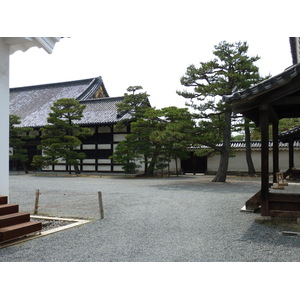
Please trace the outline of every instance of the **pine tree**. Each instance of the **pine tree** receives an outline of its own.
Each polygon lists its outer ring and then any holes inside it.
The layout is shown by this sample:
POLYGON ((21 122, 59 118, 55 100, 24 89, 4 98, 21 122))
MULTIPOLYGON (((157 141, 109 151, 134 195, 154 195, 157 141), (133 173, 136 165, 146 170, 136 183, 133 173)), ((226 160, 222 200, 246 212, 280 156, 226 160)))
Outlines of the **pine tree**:
POLYGON ((58 163, 58 159, 63 159, 69 167, 69 171, 71 174, 71 166, 73 166, 76 174, 80 173, 78 165, 80 160, 85 158, 85 154, 78 151, 79 146, 83 143, 79 139, 92 134, 91 130, 87 128, 81 127, 76 123, 83 117, 83 113, 85 106, 79 103, 76 99, 70 98, 63 98, 55 101, 51 107, 52 112, 50 112, 47 120, 49 124, 42 128, 42 139, 41 144, 39 147, 42 151, 42 155, 36 155, 33 160, 33 165, 35 166, 44 167, 58 163))
POLYGON ((29 161, 28 152, 25 145, 27 140, 33 138, 33 137, 28 134, 32 129, 32 128, 19 127, 15 125, 17 125, 21 124, 21 121, 19 116, 11 114, 9 117, 9 127, 10 131, 9 142, 9 146, 13 149, 13 153, 9 156, 10 161, 18 161, 21 163, 23 170, 24 168, 25 173, 28 173, 28 169, 26 163, 29 161))
POLYGON ((234 89, 242 90, 264 79, 260 77, 258 67, 253 64, 260 59, 258 56, 251 57, 247 56, 248 46, 246 42, 230 43, 223 41, 216 45, 213 52, 215 58, 207 62, 201 62, 199 68, 192 64, 188 67, 186 73, 181 79, 181 84, 190 90, 177 91, 177 93, 190 101, 186 104, 198 112, 199 124, 197 138, 195 142, 207 146, 216 152, 220 153, 220 162, 218 171, 213 181, 222 182, 226 181, 230 151, 230 146, 232 123, 232 111, 230 105, 226 103, 222 100, 222 96, 231 94, 234 89))
POLYGON ((115 105, 117 106, 118 113, 121 118, 117 125, 117 126, 121 127, 128 124, 128 123, 137 119, 143 116, 145 112, 150 106, 148 98, 149 96, 146 92, 142 92, 143 86, 131 86, 127 88, 127 93, 124 94, 124 98, 122 102, 115 105))
POLYGON ((144 173, 148 176, 153 176, 155 170, 163 169, 167 167, 173 157, 177 162, 177 158, 184 158, 187 152, 187 148, 191 143, 191 137, 194 127, 194 123, 190 114, 186 108, 168 107, 162 109, 150 108, 148 107, 141 116, 131 123, 131 133, 127 135, 125 140, 119 143, 113 156, 114 161, 123 165, 125 172, 133 172, 143 163, 145 168, 144 173))

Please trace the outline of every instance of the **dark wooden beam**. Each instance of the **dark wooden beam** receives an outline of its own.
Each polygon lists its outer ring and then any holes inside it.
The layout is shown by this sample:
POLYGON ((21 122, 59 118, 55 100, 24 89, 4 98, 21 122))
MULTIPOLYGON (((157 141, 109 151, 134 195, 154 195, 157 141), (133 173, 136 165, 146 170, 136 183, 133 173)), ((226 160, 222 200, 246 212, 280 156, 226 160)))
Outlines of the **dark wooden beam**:
POLYGON ((279 148, 278 129, 278 123, 279 125, 278 119, 274 121, 272 125, 273 144, 273 183, 277 182, 276 181, 276 173, 279 172, 279 148))
POLYGON ((295 105, 299 105, 300 100, 300 96, 296 96, 292 95, 291 96, 287 96, 279 99, 273 102, 272 101, 272 105, 280 107, 279 106, 295 105))
MULTIPOLYGON (((269 107, 269 122, 272 122, 272 124, 280 122, 279 121, 278 115, 277 113, 271 105, 269 107)), ((278 131, 277 134, 278 136, 278 131)))
POLYGON ((292 170, 290 169, 294 168, 294 141, 295 140, 291 139, 289 141, 289 169, 292 170))
POLYGON ((269 114, 269 107, 268 105, 264 105, 260 107, 260 117, 261 139, 261 215, 263 216, 267 216, 268 210, 268 204, 269 182, 269 118, 268 120, 269 114))

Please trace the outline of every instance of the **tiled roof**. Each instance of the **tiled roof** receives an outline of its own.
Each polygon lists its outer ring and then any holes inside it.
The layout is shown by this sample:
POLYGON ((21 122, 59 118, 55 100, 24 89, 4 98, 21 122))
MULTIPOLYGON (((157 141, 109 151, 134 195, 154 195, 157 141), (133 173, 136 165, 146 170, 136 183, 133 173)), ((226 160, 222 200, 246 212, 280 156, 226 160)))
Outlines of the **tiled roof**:
POLYGON ((236 100, 242 100, 246 98, 256 97, 262 94, 266 93, 266 92, 279 87, 286 84, 287 83, 293 78, 300 74, 300 64, 296 64, 288 68, 283 72, 264 81, 245 90, 236 92, 231 95, 224 95, 222 99, 230 103, 236 100))
POLYGON ((15 114, 21 118, 21 122, 20 126, 27 127, 40 127, 46 125, 50 110, 50 106, 58 99, 65 98, 74 98, 87 105, 82 122, 86 124, 103 123, 110 123, 117 120, 117 114, 116 109, 113 103, 121 101, 122 97, 114 98, 106 98, 90 99, 101 86, 105 95, 108 96, 107 92, 104 85, 101 77, 95 78, 57 83, 15 88, 10 89, 10 114, 15 114))
POLYGON ((283 72, 247 89, 242 91, 236 92, 231 95, 227 95, 223 96, 223 101, 229 103, 234 113, 242 113, 244 116, 253 121, 259 126, 261 109, 260 108, 264 107, 266 108, 271 107, 270 112, 270 116, 268 122, 271 123, 272 119, 292 118, 300 118, 300 113, 300 63, 288 68, 283 72))
MULTIPOLYGON (((245 149, 246 145, 247 144, 243 141, 238 141, 234 142, 231 142, 231 147, 235 149, 245 149)), ((252 141, 251 144, 251 149, 261 149, 261 141, 252 141)), ((288 143, 279 142, 279 148, 287 148, 289 147, 288 143)), ((294 143, 294 147, 300 147, 300 143, 299 141, 295 141, 294 143)), ((273 148, 273 141, 269 141, 269 148, 273 148)))
POLYGON ((294 139, 295 140, 300 139, 300 127, 295 127, 295 128, 285 131, 279 134, 279 139, 284 142, 286 142, 290 139, 294 139))
POLYGON ((103 98, 95 99, 80 101, 80 103, 86 105, 84 112, 84 116, 78 123, 82 125, 104 124, 111 123, 115 123, 119 121, 124 118, 131 118, 127 114, 119 118, 117 110, 116 104, 123 101, 124 97, 119 97, 103 98))
MULTIPOLYGON (((231 148, 237 150, 244 150, 246 146, 246 143, 243 141, 235 141, 231 142, 231 148)), ((260 150, 261 148, 261 141, 252 141, 251 144, 251 149, 254 150, 260 150)), ((279 147, 280 149, 284 149, 289 147, 289 143, 279 142, 279 147)), ((196 150, 202 148, 210 148, 206 146, 192 146, 188 148, 190 149, 188 150, 196 150)), ((294 141, 294 146, 295 148, 299 148, 300 146, 300 141, 294 141)), ((269 148, 272 148, 273 146, 273 141, 269 141, 269 148)), ((222 144, 220 144, 216 146, 222 146, 222 144)))

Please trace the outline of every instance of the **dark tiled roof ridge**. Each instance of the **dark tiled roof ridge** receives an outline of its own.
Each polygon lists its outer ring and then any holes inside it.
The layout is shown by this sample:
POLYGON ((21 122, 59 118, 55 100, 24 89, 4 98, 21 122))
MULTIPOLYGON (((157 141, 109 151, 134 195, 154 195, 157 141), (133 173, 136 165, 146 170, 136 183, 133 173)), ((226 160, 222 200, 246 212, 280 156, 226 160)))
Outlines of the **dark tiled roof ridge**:
POLYGON ((291 53, 292 54, 292 58, 293 64, 297 64, 298 60, 298 57, 300 53, 297 53, 298 50, 299 52, 299 37, 289 37, 291 53), (297 44, 298 42, 298 46, 297 44))
POLYGON ((287 142, 291 140, 298 141, 300 140, 300 127, 298 126, 280 133, 279 136, 279 140, 283 142, 287 142))
POLYGON ((81 100, 79 100, 81 104, 82 103, 91 103, 99 101, 110 101, 121 100, 125 97, 123 96, 115 96, 111 97, 107 97, 99 98, 94 98, 90 99, 92 98, 81 100))
POLYGON ((10 88, 10 92, 15 92, 23 90, 26 90, 43 88, 57 86, 62 86, 70 84, 74 84, 75 85, 81 83, 86 83, 90 81, 91 82, 96 79, 100 79, 102 82, 102 77, 100 76, 98 77, 84 79, 74 80, 59 82, 51 83, 47 83, 35 85, 25 86, 20 87, 16 87, 10 88))
POLYGON ((223 100, 229 102, 229 104, 232 100, 236 100, 243 99, 249 96, 253 95, 257 95, 261 93, 264 93, 274 88, 285 84, 300 73, 300 63, 298 63, 287 68, 282 72, 281 73, 263 81, 247 89, 240 91, 238 91, 230 95, 225 95, 223 96, 223 100))
POLYGON ((296 126, 298 127, 295 127, 291 129, 284 131, 280 133, 280 136, 284 136, 294 133, 300 132, 300 126, 296 126))
POLYGON ((90 99, 93 94, 98 90, 101 85, 103 85, 104 90, 107 95, 109 95, 108 94, 105 87, 101 76, 94 78, 89 85, 83 92, 82 94, 77 97, 77 100, 81 101, 86 99, 90 99))
MULTIPOLYGON (((230 144, 232 149, 244 149, 246 145, 246 142, 244 141, 231 141, 230 144)), ((261 141, 251 141, 251 148, 254 149, 260 149, 261 147, 261 141)), ((198 145, 194 145, 187 148, 191 149, 189 150, 198 149, 204 148, 206 149, 210 147, 206 146, 198 145)), ((284 142, 279 142, 279 148, 288 148, 288 143, 284 142)), ((294 147, 300 147, 300 141, 294 141, 294 147)), ((273 141, 271 140, 269 140, 269 147, 272 147, 273 145, 273 141)), ((217 145, 222 147, 223 143, 221 143, 217 145)))

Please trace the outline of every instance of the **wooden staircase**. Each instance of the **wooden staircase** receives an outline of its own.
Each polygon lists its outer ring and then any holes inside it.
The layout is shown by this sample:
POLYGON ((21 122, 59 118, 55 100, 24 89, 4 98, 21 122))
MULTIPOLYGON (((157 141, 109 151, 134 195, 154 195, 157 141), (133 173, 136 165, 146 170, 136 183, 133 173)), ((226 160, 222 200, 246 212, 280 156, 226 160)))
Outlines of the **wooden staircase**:
POLYGON ((41 231, 42 227, 42 222, 36 222, 30 221, 30 213, 19 213, 19 205, 13 204, 7 204, 7 196, 0 196, 0 244, 4 242, 18 238, 26 235, 32 233, 36 232, 41 231))

